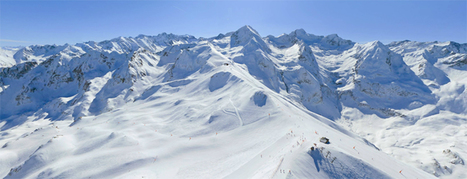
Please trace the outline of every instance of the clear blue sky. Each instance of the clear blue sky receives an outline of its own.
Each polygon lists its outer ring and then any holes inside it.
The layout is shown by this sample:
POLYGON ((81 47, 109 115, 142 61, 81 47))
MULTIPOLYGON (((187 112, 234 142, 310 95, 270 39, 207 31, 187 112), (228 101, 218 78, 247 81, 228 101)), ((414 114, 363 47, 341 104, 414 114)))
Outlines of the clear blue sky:
POLYGON ((467 1, 462 1, 329 1, 234 1, 94 1, 1 1, 0 2, 0 46, 24 46, 34 44, 71 44, 88 41, 101 41, 121 36, 154 35, 164 32, 178 34, 189 34, 198 37, 211 37, 223 33, 234 31, 244 25, 250 25, 263 36, 271 35, 275 36, 301 28, 309 33, 317 35, 326 35, 335 33, 344 38, 360 43, 378 40, 387 43, 400 40, 431 41, 454 41, 462 43, 467 43, 467 1))

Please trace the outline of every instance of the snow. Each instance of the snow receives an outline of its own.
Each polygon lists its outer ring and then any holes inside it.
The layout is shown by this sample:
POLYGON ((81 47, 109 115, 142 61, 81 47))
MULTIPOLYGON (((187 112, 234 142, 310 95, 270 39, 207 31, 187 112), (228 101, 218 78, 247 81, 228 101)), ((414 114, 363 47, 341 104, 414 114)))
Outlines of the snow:
POLYGON ((18 49, 19 51, 19 47, 1 47, 0 50, 0 67, 10 67, 16 64, 16 62, 13 56, 18 49))
POLYGON ((205 39, 163 33, 156 36, 119 37, 108 41, 79 43, 74 45, 36 45, 0 54, 2 61, 0 104, 0 177, 11 178, 428 178, 465 178, 467 171, 464 160, 467 156, 467 111, 465 57, 465 44, 403 41, 385 45, 378 41, 362 44, 343 39, 336 34, 318 36, 307 33, 302 29, 276 37, 271 36, 263 37, 249 25, 235 31, 205 39), (329 144, 319 143, 321 136, 330 139, 329 144))

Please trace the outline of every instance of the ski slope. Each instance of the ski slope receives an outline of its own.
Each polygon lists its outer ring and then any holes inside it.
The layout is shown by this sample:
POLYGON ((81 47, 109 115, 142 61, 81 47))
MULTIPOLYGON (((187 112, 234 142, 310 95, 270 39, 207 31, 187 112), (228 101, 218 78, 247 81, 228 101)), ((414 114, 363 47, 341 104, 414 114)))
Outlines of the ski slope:
MULTIPOLYGON (((329 120, 306 110, 276 94, 260 83, 246 83, 252 79, 228 81, 224 87, 211 92, 207 88, 210 75, 197 76, 194 81, 184 86, 162 88, 145 100, 134 102, 100 115, 83 117, 77 122, 71 125, 71 121, 58 121, 53 124, 49 124, 30 133, 26 131, 35 127, 22 126, 10 132, 26 134, 10 140, 2 150, 3 165, 21 164, 7 174, 3 173, 8 178, 44 177, 49 178, 134 178, 138 177, 153 178, 320 178, 397 178, 403 176, 410 178, 430 178, 429 174, 400 162, 365 142, 360 138, 342 129, 329 120), (250 99, 256 90, 261 90, 268 97, 264 106, 259 107, 250 99), (22 165, 14 156, 24 152, 30 154, 22 165), (331 144, 318 143, 320 136, 330 137, 331 144), (20 152, 16 148, 26 146, 41 146, 20 152), (324 149, 309 152, 313 143, 317 143, 318 147, 324 149), (236 117, 222 112, 223 110, 235 112, 236 117), (334 163, 330 161, 335 157, 334 163)), ((219 68, 218 72, 227 72, 240 79, 244 71, 233 64, 228 67, 219 68)), ((46 122, 44 118, 30 123, 46 122)), ((217 70, 210 73, 217 74, 217 70)))

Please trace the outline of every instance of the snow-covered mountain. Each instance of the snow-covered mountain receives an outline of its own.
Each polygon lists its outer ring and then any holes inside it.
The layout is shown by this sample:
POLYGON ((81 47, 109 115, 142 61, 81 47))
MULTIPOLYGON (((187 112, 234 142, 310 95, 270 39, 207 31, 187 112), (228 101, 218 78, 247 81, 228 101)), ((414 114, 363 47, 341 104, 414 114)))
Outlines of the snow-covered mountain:
POLYGON ((1 47, 0 50, 0 67, 10 67, 16 64, 16 62, 13 56, 20 48, 21 47, 1 47))
POLYGON ((414 178, 465 178, 467 171, 464 160, 467 156, 467 79, 467 44, 402 41, 385 45, 378 41, 361 44, 343 39, 337 35, 319 36, 309 34, 301 29, 277 37, 269 36, 263 37, 249 25, 235 31, 209 38, 197 38, 187 35, 182 36, 164 33, 156 36, 121 37, 106 41, 59 45, 36 45, 18 49, 0 49, 0 147, 0 178, 126 178, 130 177, 159 178, 414 178), (330 139, 330 143, 324 144, 318 141, 323 136, 330 139))

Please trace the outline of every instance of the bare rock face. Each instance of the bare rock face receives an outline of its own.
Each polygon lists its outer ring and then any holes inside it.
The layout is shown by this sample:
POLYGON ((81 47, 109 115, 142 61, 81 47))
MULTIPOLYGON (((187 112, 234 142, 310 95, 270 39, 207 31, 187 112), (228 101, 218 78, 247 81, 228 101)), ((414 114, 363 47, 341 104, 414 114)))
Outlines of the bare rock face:
POLYGON ((263 91, 257 91, 259 92, 255 92, 253 96, 250 98, 253 100, 254 104, 260 107, 264 106, 266 104, 267 100, 267 95, 262 92, 263 91))
POLYGON ((457 164, 462 165, 464 165, 464 160, 460 157, 458 153, 454 152, 449 149, 445 149, 447 150, 443 150, 443 155, 444 153, 447 157, 451 158, 450 163, 457 165, 457 164))

